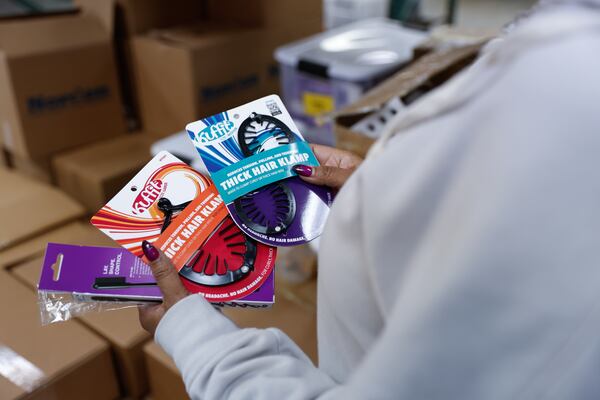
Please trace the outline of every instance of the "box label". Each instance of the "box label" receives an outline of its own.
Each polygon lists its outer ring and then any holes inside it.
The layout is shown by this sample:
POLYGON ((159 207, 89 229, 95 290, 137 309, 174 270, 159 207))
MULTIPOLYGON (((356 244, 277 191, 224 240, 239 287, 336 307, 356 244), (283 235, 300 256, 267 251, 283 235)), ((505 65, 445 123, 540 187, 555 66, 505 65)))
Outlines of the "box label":
POLYGON ((333 96, 325 95, 320 93, 312 92, 303 92, 302 101, 303 99, 304 110, 305 114, 314 117, 320 116, 335 111, 335 101, 333 96))
POLYGON ((71 91, 54 95, 40 95, 32 96, 27 98, 27 108, 30 114, 38 114, 47 111, 51 111, 60 110, 69 107, 101 101, 109 98, 110 94, 110 89, 106 84, 97 86, 85 88, 77 87, 71 91))

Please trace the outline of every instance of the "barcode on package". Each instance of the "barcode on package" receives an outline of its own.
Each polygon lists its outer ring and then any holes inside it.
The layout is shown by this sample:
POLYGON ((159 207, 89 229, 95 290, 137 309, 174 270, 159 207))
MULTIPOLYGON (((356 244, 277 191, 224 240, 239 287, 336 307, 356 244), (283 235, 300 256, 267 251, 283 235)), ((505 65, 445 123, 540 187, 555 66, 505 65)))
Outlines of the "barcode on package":
POLYGON ((282 112, 276 102, 272 100, 270 100, 266 102, 267 107, 271 115, 272 116, 276 116, 282 114, 282 112))

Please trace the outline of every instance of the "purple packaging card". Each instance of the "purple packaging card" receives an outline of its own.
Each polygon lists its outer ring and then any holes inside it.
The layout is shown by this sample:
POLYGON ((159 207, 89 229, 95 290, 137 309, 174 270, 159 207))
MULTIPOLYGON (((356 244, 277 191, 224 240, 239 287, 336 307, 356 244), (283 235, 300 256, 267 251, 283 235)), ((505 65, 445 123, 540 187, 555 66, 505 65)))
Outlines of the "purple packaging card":
MULTIPOLYGON (((39 291, 60 292, 66 292, 76 294, 80 300, 118 299, 136 301, 160 301, 162 296, 149 267, 142 260, 123 248, 82 246, 52 243, 48 243, 43 263, 38 287, 39 291)), ((256 291, 245 297, 226 304, 231 305, 243 305, 268 306, 274 302, 274 285, 273 272, 263 285, 256 291)))
POLYGON ((42 267, 38 289, 47 291, 64 292, 69 292, 99 296, 131 298, 132 299, 160 300, 162 296, 148 265, 124 249, 107 247, 93 247, 48 243, 42 267))

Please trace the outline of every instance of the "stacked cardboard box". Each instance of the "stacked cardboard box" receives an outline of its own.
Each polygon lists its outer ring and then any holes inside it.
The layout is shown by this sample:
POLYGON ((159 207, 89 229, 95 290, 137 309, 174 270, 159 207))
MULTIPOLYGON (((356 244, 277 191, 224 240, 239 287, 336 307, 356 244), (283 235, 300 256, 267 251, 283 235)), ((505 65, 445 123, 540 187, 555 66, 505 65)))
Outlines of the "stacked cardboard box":
POLYGON ((206 11, 208 20, 223 22, 234 22, 247 26, 273 28, 283 26, 301 21, 309 25, 317 24, 318 26, 322 26, 322 0, 305 0, 301 1, 293 0, 280 0, 276 1, 266 0, 230 0, 226 1, 218 0, 207 0, 206 11))
POLYGON ((0 169, 4 169, 9 168, 9 165, 8 154, 4 147, 2 138, 2 134, 0 134, 0 169))
POLYGON ((83 11, 74 14, 11 19, 0 22, 0 88, 0 123, 3 146, 12 154, 14 167, 27 174, 51 180, 49 165, 51 156, 61 151, 115 136, 125 132, 121 109, 121 103, 110 35, 97 18, 90 13, 83 11))
POLYGON ((0 258, 0 267, 8 266, 12 263, 17 262, 30 256, 32 247, 25 244, 33 238, 83 216, 84 209, 80 205, 58 190, 47 185, 39 183, 21 175, 5 170, 0 169, 0 181, 4 189, 0 198, 0 258))
POLYGON ((129 118, 129 122, 133 122, 133 126, 137 127, 138 107, 137 92, 135 86, 134 72, 132 65, 131 47, 130 43, 133 36, 145 33, 153 29, 159 29, 177 25, 190 23, 203 19, 204 13, 203 1, 195 0, 171 0, 167 2, 163 0, 127 0, 101 1, 95 0, 78 0, 77 2, 84 8, 94 13, 113 33, 113 40, 117 56, 117 64, 119 71, 119 80, 127 114, 129 118), (107 13, 104 4, 113 4, 112 13, 107 13))
MULTIPOLYGON (((274 57, 275 49, 285 44, 316 34, 323 29, 323 0, 280 0, 276 1, 264 0, 230 0, 226 1, 212 0, 206 0, 206 20, 221 24, 233 24, 249 28, 260 29, 264 33, 260 44, 266 49, 265 61, 266 71, 263 71, 264 85, 258 97, 268 94, 279 93, 280 87, 279 66, 274 57)), ((243 101, 238 101, 225 107, 227 108, 243 104, 243 101)), ((200 110, 199 114, 203 116, 210 115, 200 110)))
POLYGON ((0 269, 12 267, 35 257, 43 254, 46 248, 47 243, 51 242, 56 243, 63 243, 77 245, 89 245, 114 246, 116 245, 104 235, 100 233, 86 222, 75 221, 53 229, 47 230, 7 248, 0 252, 0 269))
MULTIPOLYGON (((64 193, 54 188, 10 171, 0 170, 0 182, 8 189, 0 199, 0 219, 4 222, 0 226, 0 269, 9 268, 11 273, 34 290, 38 281, 42 255, 48 242, 55 242, 81 245, 118 246, 115 243, 87 222, 80 221, 84 213, 84 209, 64 193)), ((86 315, 82 320, 85 326, 102 337, 110 344, 121 387, 121 393, 138 399, 147 393, 147 383, 142 350, 142 346, 150 337, 139 325, 135 308, 111 312, 86 315)), ((39 317, 36 313, 36 319, 39 324, 39 317)), ((32 295, 31 304, 35 303, 32 295)), ((79 398, 94 398, 83 396, 79 398)))
POLYGON ((313 34, 321 29, 321 12, 320 1, 311 1, 301 7, 312 18, 300 19, 292 11, 299 8, 300 3, 288 0, 273 2, 274 7, 267 7, 266 2, 255 0, 235 3, 239 6, 237 15, 255 14, 259 9, 264 18, 239 18, 230 16, 213 2, 211 10, 214 14, 201 23, 182 25, 151 31, 135 36, 132 42, 133 67, 142 126, 145 131, 161 136, 182 130, 188 122, 219 112, 267 94, 278 92, 279 80, 273 52, 279 45, 313 34))
MULTIPOLYGON (((319 32, 322 26, 322 0, 299 1, 293 0, 279 0, 275 2, 263 0, 229 1, 209 1, 179 0, 167 2, 156 0, 114 0, 114 35, 121 75, 121 85, 131 115, 139 117, 142 129, 157 136, 164 136, 183 129, 187 122, 215 113, 260 96, 278 91, 279 81, 273 51, 280 45, 319 32)), ((113 21, 100 2, 92 0, 78 0, 80 4, 100 18, 108 29, 113 29, 113 21)))
POLYGON ((118 395, 118 388, 112 363, 108 344, 102 339, 74 321, 42 327, 39 321, 39 311, 36 301, 36 296, 7 273, 0 270, 0 312, 4 321, 0 330, 0 352, 3 366, 0 370, 0 398, 7 400, 25 399, 50 399, 73 400, 85 399, 96 400, 114 400, 118 395))
POLYGON ((34 180, 49 184, 54 184, 55 179, 51 169, 51 161, 49 157, 34 158, 34 159, 6 151, 7 162, 10 167, 21 174, 34 180))
POLYGON ((152 400, 184 400, 189 399, 180 373, 172 359, 167 355, 157 343, 150 341, 144 348, 144 355, 146 360, 152 400))
MULTIPOLYGON (((40 259, 48 242, 88 245, 117 246, 83 219, 86 212, 94 212, 126 182, 149 158, 150 137, 144 135, 126 135, 112 41, 116 39, 123 71, 121 85, 136 82, 140 85, 130 91, 140 96, 143 121, 155 137, 181 129, 187 122, 278 90, 278 78, 272 52, 277 46, 321 30, 321 1, 280 0, 275 5, 264 0, 224 3, 189 0, 120 0, 110 1, 78 0, 83 9, 69 14, 0 21, 0 86, 7 89, 0 92, 0 183, 9 189, 0 199, 0 310, 13 328, 0 331, 0 352, 7 348, 41 371, 43 386, 27 386, 7 380, 0 373, 0 398, 113 399, 120 395, 139 399, 147 394, 150 383, 154 398, 187 398, 178 371, 154 343, 143 349, 150 336, 140 328, 135 308, 87 315, 75 321, 40 328, 33 291, 39 276, 40 259), (58 184, 68 195, 24 176, 58 184), (1 305, 19 302, 14 313, 1 305), (19 174, 3 169, 8 162, 19 174), (3 156, 5 148, 9 153, 6 161, 3 156), (12 300, 1 299, 5 292, 12 300)), ((299 342, 311 357, 316 358, 315 311, 292 295, 279 293, 278 304, 271 310, 231 310, 226 312, 241 326, 278 326, 299 342)))
POLYGON ((136 37, 133 41, 133 50, 135 73, 140 103, 140 113, 144 129, 159 136, 181 130, 190 122, 203 115, 210 115, 229 108, 233 104, 246 102, 258 97, 267 67, 265 64, 267 48, 263 47, 264 38, 261 31, 203 25, 202 27, 173 28, 136 37))
MULTIPOLYGON (((81 321, 85 326, 105 339, 110 345, 122 394, 135 398, 140 398, 148 392, 148 385, 142 352, 142 346, 149 338, 148 334, 139 326, 136 309, 131 308, 104 313, 90 314, 83 317, 81 321)), ((11 273, 32 290, 35 290, 39 276, 42 256, 48 242, 95 246, 117 246, 114 242, 86 222, 75 221, 52 229, 47 229, 59 222, 44 221, 43 229, 41 220, 36 230, 31 224, 32 220, 27 223, 33 233, 28 234, 29 239, 19 241, 0 252, 0 267, 9 268, 11 273)), ((64 194, 46 186, 32 182, 25 187, 39 188, 35 192, 30 189, 19 193, 29 193, 33 196, 24 206, 30 206, 39 201, 38 196, 42 196, 58 209, 42 207, 38 215, 55 217, 52 221, 65 222, 81 215, 81 208, 77 205, 78 214, 66 213, 73 203, 64 194), (65 214, 61 214, 60 210, 64 210, 65 214)), ((9 208, 0 205, 0 214, 9 208)), ((17 225, 10 223, 7 232, 17 225)), ((0 175, 0 181, 7 176, 0 175)))
POLYGON ((153 29, 158 29, 196 21, 202 19, 205 14, 203 1, 193 0, 169 0, 167 4, 162 0, 112 0, 108 1, 88 0, 75 0, 80 7, 94 14, 108 30, 114 31, 114 40, 126 40, 137 34, 143 33, 153 29), (112 7, 108 10, 106 4, 112 7))
POLYGON ((150 152, 150 147, 154 140, 145 134, 132 134, 104 141, 64 153, 54 158, 53 167, 59 187, 86 207, 88 213, 95 213, 111 198, 151 159, 150 152))
MULTIPOLYGON (((102 337, 110 344, 113 351, 117 372, 123 395, 133 398, 140 398, 148 392, 148 384, 143 353, 143 345, 151 338, 141 327, 138 321, 137 310, 133 307, 108 312, 87 314, 78 319, 81 323, 102 337)), ((39 277, 43 258, 37 258, 11 269, 11 272, 31 289, 35 290, 39 277)), ((85 243, 98 245, 103 243, 85 243)), ((77 244, 81 244, 80 239, 77 244)))

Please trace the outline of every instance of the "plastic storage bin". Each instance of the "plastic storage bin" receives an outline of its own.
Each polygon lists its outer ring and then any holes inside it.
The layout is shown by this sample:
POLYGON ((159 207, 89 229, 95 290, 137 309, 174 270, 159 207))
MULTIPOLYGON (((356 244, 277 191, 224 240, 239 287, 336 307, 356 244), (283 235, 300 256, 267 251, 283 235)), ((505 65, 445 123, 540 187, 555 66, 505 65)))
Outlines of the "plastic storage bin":
POLYGON ((395 72, 412 59, 413 49, 428 36, 423 32, 403 27, 398 23, 390 20, 378 18, 361 21, 346 25, 276 49, 275 56, 281 67, 281 85, 284 102, 307 140, 312 142, 333 145, 334 140, 332 123, 318 124, 316 120, 358 99, 364 92, 395 72))

